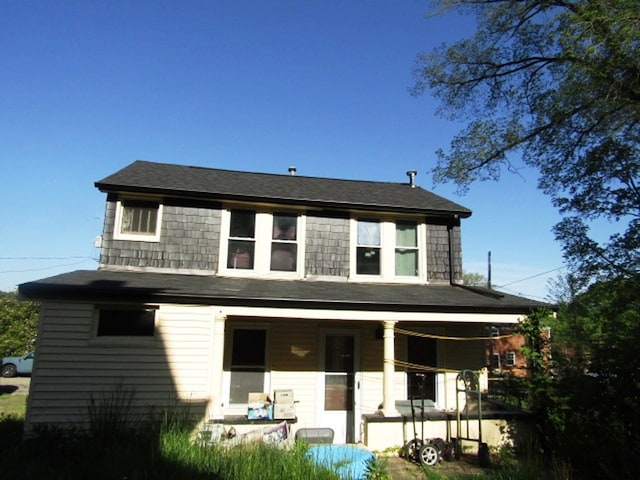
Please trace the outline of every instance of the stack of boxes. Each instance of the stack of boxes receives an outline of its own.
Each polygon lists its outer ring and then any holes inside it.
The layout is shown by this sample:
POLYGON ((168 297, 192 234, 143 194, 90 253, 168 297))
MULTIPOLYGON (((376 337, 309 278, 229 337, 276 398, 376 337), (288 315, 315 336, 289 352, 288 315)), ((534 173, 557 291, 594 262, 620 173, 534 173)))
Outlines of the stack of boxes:
POLYGON ((274 393, 273 418, 277 420, 296 419, 293 392, 294 390, 288 389, 286 390, 275 390, 274 393))

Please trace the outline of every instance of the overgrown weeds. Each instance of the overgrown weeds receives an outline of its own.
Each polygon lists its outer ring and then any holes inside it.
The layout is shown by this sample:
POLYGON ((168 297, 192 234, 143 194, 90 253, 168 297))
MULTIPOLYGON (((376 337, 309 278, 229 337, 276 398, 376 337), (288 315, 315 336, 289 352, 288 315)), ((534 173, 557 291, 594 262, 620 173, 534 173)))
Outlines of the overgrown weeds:
POLYGON ((295 444, 293 448, 286 450, 261 442, 250 443, 231 448, 220 445, 194 445, 192 432, 194 425, 187 410, 177 408, 159 414, 148 410, 146 418, 136 413, 135 392, 119 385, 110 392, 91 396, 87 409, 88 425, 84 428, 64 428, 36 427, 28 438, 22 439, 24 417, 2 415, 0 419, 0 436, 3 449, 0 458, 0 470, 3 478, 15 480, 47 479, 56 480, 113 479, 144 480, 151 479, 228 480, 298 478, 308 480, 339 480, 338 475, 315 463, 305 454, 307 447, 303 444, 295 444))

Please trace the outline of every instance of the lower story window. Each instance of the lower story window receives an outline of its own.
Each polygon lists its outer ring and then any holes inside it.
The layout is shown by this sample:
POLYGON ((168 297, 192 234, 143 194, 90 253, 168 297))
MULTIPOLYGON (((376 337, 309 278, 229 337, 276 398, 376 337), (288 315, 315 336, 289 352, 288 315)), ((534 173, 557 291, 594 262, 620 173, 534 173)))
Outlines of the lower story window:
POLYGON ((409 336, 407 339, 407 361, 411 364, 416 365, 416 367, 410 367, 407 372, 407 399, 422 399, 436 401, 436 374, 428 369, 435 369, 437 365, 437 341, 432 338, 409 336))
POLYGON ((99 312, 97 331, 97 337, 153 337, 155 333, 155 320, 156 308, 142 308, 138 309, 126 308, 102 308, 99 312))
POLYGON ((248 403, 248 393, 255 392, 263 392, 265 387, 266 359, 266 329, 234 329, 231 349, 230 380, 230 403, 248 403))

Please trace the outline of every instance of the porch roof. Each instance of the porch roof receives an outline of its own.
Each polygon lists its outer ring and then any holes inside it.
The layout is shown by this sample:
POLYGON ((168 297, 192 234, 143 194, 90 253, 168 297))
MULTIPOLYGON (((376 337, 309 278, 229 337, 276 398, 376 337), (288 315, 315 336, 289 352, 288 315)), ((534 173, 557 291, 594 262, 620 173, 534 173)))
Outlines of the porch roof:
POLYGON ((36 299, 84 300, 99 301, 187 303, 261 307, 315 309, 322 308, 340 310, 420 312, 525 314, 533 309, 552 306, 546 303, 487 289, 453 284, 415 285, 410 284, 364 283, 310 280, 282 280, 124 271, 90 270, 79 270, 19 285, 19 293, 26 297, 36 299))

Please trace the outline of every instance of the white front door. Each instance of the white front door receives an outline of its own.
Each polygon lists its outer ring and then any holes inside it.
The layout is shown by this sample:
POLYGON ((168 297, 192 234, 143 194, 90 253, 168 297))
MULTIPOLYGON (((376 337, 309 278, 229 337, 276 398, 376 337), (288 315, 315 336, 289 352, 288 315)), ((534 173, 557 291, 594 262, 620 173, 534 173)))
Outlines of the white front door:
POLYGON ((356 441, 356 405, 360 388, 359 381, 356 377, 357 371, 357 356, 358 338, 355 333, 341 332, 331 332, 324 335, 323 339, 319 383, 320 410, 318 414, 319 426, 332 428, 334 432, 334 444, 352 443, 356 441))

